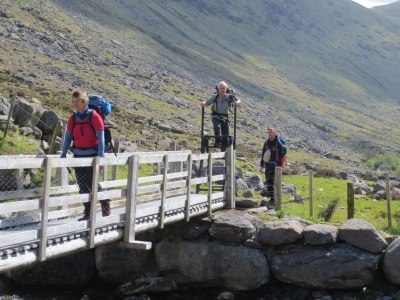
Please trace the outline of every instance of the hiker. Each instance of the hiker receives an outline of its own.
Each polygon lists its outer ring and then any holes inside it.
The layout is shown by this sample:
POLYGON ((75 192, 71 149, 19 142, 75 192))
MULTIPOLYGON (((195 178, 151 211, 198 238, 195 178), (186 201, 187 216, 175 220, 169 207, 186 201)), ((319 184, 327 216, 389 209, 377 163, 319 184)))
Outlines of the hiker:
POLYGON ((221 152, 225 151, 228 146, 228 140, 226 137, 222 138, 222 144, 221 142, 221 138, 216 136, 225 136, 229 135, 229 122, 228 115, 231 104, 237 106, 241 104, 241 100, 227 93, 228 86, 223 80, 217 85, 218 93, 212 96, 205 102, 201 102, 201 105, 203 108, 212 104, 213 105, 212 114, 212 121, 214 132, 215 137, 216 135, 214 147, 221 147, 221 152))
POLYGON ((281 167, 281 165, 283 154, 283 147, 278 137, 275 129, 271 127, 272 128, 268 128, 268 138, 265 142, 263 146, 261 157, 260 166, 260 172, 265 173, 266 180, 267 186, 267 197, 270 197, 270 204, 274 204, 274 191, 275 167, 281 167))
MULTIPOLYGON (((72 139, 73 141, 73 152, 74 158, 91 157, 99 156, 100 157, 104 157, 105 138, 104 135, 104 124, 102 118, 97 112, 92 111, 91 124, 89 124, 89 116, 90 110, 88 106, 89 100, 86 92, 79 90, 74 90, 72 93, 72 103, 76 113, 70 116, 68 121, 64 144, 63 144, 61 157, 65 158, 72 139)), ((79 186, 79 194, 91 193, 92 189, 93 166, 88 167, 74 167, 77 182, 79 186)), ((105 200, 100 200, 103 216, 110 216, 110 199, 105 200)), ((90 219, 91 202, 84 202, 84 216, 77 221, 85 221, 90 219)), ((99 184, 98 191, 103 190, 99 184)))

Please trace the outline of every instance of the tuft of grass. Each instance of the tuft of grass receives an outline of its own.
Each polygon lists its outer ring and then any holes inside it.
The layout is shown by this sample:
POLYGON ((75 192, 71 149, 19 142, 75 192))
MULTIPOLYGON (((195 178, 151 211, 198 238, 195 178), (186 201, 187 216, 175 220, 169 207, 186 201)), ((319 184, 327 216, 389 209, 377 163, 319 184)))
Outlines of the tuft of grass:
POLYGON ((330 221, 332 217, 337 209, 340 199, 339 197, 335 197, 335 198, 329 200, 327 204, 328 205, 324 205, 317 214, 317 218, 324 218, 322 219, 326 222, 330 221))

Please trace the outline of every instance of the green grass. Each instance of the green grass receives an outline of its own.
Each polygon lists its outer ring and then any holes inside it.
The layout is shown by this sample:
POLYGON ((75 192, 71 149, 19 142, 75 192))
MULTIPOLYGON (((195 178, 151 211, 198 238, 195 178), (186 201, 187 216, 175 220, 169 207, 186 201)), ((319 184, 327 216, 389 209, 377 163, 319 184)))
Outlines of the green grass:
MULTIPOLYGON (((297 216, 314 221, 323 221, 318 216, 318 212, 328 205, 335 198, 339 199, 335 212, 329 222, 341 224, 347 220, 347 181, 333 178, 317 177, 313 177, 313 217, 310 216, 309 193, 309 176, 295 175, 297 176, 284 176, 283 180, 285 184, 294 184, 297 190, 297 193, 302 195, 305 199, 303 204, 293 202, 286 194, 283 199, 282 210, 287 215, 297 216)), ((388 228, 387 203, 385 200, 376 200, 368 196, 361 196, 355 198, 355 209, 354 218, 362 219, 370 223, 377 229, 392 233, 400 232, 400 214, 397 212, 400 211, 400 201, 391 201, 392 221, 392 228, 388 228)))
POLYGON ((6 138, 4 138, 4 132, 0 130, 0 151, 1 155, 15 155, 22 154, 29 155, 38 154, 36 150, 40 148, 40 143, 32 136, 21 136, 16 132, 8 131, 6 138), (35 141, 35 143, 31 143, 29 140, 35 141))

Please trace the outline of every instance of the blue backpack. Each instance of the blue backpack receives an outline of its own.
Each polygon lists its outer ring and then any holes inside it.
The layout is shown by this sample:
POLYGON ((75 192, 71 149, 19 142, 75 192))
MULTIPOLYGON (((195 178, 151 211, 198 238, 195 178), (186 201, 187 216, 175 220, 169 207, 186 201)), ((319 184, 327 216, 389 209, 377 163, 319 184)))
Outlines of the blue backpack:
POLYGON ((285 139, 284 139, 281 137, 279 137, 279 141, 282 145, 283 151, 283 156, 286 156, 287 152, 286 142, 285 139))
POLYGON ((89 105, 88 105, 90 109, 93 109, 103 117, 110 114, 112 110, 111 107, 110 103, 103 98, 102 96, 98 95, 90 95, 88 96, 89 100, 89 105))

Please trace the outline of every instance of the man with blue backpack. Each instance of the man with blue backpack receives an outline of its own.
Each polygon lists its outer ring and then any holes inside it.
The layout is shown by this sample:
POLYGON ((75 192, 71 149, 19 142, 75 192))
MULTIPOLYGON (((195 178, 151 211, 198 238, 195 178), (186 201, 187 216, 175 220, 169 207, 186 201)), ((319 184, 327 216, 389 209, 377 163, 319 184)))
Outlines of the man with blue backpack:
POLYGON ((267 195, 270 199, 270 204, 274 204, 274 191, 275 167, 281 167, 283 168, 286 161, 286 150, 285 141, 281 138, 278 137, 275 129, 271 127, 272 128, 268 128, 268 138, 265 142, 263 146, 260 163, 260 172, 265 173, 267 188, 267 195))

